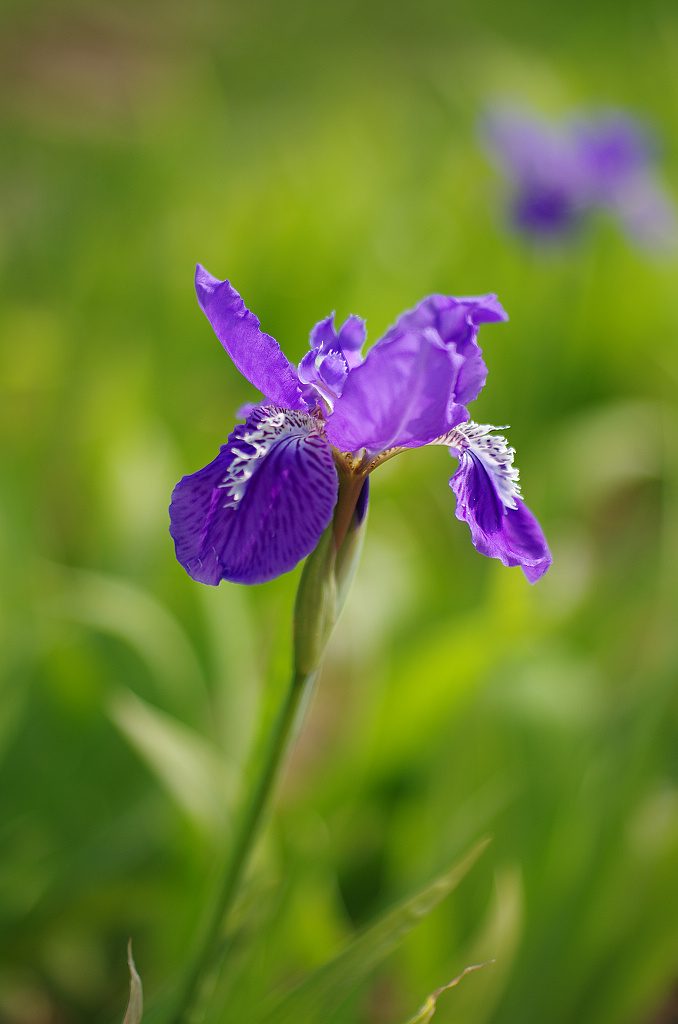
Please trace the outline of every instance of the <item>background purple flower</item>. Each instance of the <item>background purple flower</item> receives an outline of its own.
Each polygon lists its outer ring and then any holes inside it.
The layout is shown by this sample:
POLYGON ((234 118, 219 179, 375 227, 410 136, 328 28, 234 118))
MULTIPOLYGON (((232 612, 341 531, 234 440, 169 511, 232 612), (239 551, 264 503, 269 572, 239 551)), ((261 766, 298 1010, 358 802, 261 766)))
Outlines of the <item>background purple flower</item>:
POLYGON ((590 214, 599 208, 613 213, 633 240, 650 248, 670 248, 676 241, 676 221, 673 203, 657 179, 655 167, 656 154, 647 129, 637 120, 623 112, 613 111, 552 121, 515 109, 495 110, 482 121, 482 136, 493 160, 510 182, 510 215, 515 228, 536 238, 561 238, 577 229, 590 214))

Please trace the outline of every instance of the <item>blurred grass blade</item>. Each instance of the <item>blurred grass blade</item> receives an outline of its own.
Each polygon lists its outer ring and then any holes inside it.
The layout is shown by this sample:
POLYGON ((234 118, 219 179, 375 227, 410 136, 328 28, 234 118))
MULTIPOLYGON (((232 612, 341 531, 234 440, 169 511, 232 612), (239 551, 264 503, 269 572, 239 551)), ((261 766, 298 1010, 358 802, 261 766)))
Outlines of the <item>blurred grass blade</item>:
POLYGON ((136 969, 132 953, 132 943, 130 938, 128 945, 127 956, 130 974, 130 995, 124 1019, 122 1024, 137 1024, 141 1021, 143 1009, 143 996, 142 983, 139 975, 136 969))
POLYGON ((327 1024, 350 996, 364 981, 408 935, 456 886, 473 865, 489 841, 485 839, 448 872, 390 911, 360 935, 336 957, 322 966, 307 979, 265 1011, 258 1024, 327 1024))
POLYGON ((491 1019, 509 981, 522 937, 525 912, 525 902, 521 872, 517 866, 505 865, 496 871, 494 892, 484 920, 480 923, 476 936, 472 938, 463 959, 479 964, 493 959, 497 962, 491 971, 483 974, 482 983, 473 981, 461 987, 455 995, 454 1004, 455 1018, 467 1024, 484 1024, 491 1019))
POLYGON ((201 604, 210 651, 211 674, 214 679, 213 701, 215 706, 214 723, 215 733, 234 764, 242 765, 245 761, 257 728, 261 700, 262 658, 262 647, 253 618, 247 588, 223 580, 219 587, 198 587, 196 595, 201 604))
POLYGON ((467 966, 459 975, 450 982, 431 993, 417 1013, 407 1021, 407 1024, 428 1024, 435 1012, 438 998, 442 993, 456 986, 468 974, 496 961, 491 960, 484 963, 467 966))
POLYGON ((204 737, 166 713, 144 701, 131 691, 120 688, 110 700, 109 712, 113 720, 151 768, 177 803, 199 826, 214 831, 224 827, 235 789, 235 777, 231 765, 226 762, 221 752, 204 737))

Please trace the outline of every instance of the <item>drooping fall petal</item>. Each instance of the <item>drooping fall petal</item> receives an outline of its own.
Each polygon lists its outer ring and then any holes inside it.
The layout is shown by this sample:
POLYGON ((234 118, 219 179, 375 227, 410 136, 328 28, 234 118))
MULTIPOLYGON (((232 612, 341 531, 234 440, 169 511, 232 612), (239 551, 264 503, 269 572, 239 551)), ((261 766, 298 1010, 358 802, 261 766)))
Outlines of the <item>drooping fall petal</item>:
POLYGON ((534 583, 547 571, 552 561, 544 535, 538 522, 521 497, 517 472, 512 464, 514 450, 508 447, 504 438, 490 433, 495 427, 467 423, 458 428, 451 449, 459 459, 459 468, 449 483, 457 499, 456 517, 469 525, 474 546, 484 555, 500 559, 505 566, 521 566, 529 582, 534 583))
POLYGON ((264 405, 252 411, 245 424, 237 426, 215 460, 199 472, 183 478, 174 489, 170 509, 171 529, 178 559, 192 578, 216 586, 221 579, 250 584, 268 581, 291 569, 314 549, 332 517, 338 489, 338 479, 330 447, 309 415, 264 405))

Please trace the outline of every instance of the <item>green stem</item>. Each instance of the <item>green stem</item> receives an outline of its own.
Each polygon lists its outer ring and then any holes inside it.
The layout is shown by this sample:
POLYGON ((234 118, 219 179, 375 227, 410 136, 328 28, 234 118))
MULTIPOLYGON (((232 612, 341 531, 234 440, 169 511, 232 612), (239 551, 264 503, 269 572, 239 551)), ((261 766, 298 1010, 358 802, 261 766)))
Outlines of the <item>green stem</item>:
POLYGON ((230 855, 212 909, 210 917, 175 1002, 168 1024, 188 1024, 190 1012, 195 1003, 202 980, 213 967, 221 944, 224 925, 233 907, 252 848, 258 836, 266 809, 292 736, 297 714, 312 686, 315 672, 303 673, 295 672, 268 743, 261 765, 259 776, 242 811, 230 855))

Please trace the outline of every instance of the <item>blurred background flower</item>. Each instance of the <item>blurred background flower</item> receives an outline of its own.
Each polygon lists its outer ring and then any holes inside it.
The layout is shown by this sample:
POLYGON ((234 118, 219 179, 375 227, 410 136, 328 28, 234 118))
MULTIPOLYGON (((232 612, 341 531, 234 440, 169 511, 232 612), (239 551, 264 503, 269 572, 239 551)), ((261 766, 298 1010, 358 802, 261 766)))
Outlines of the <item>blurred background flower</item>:
POLYGON ((435 1020, 481 1024, 650 1024, 669 1017, 678 976, 678 733, 676 616, 678 601, 678 315, 675 256, 649 261, 603 216, 571 246, 526 247, 494 221, 487 202, 494 180, 474 128, 492 97, 537 111, 627 109, 657 127, 667 191, 677 191, 678 13, 662 1, 548 4, 537 18, 528 2, 281 2, 24 0, 5 4, 2 12, 0 407, 0 837, 0 1016, 13 1024, 104 1024, 122 1017, 128 988, 125 948, 131 934, 148 1007, 184 961, 217 851, 227 842, 232 794, 259 726, 276 705, 289 665, 289 624, 297 573, 256 588, 198 588, 176 562, 168 532, 167 499, 177 479, 207 462, 251 391, 228 361, 196 304, 190 277, 197 259, 236 282, 265 327, 296 363, 308 346, 308 327, 336 307, 338 324, 354 311, 365 317, 372 341, 423 295, 498 293, 512 319, 482 340, 491 374, 473 412, 478 423, 510 423, 525 492, 549 539, 555 564, 534 589, 517 569, 478 557, 455 516, 444 473, 455 467, 444 448, 405 453, 379 469, 363 560, 241 909, 240 952, 214 998, 231 1019, 247 1021, 261 992, 290 984, 332 954, 366 919, 444 869, 483 833, 495 838, 475 868, 334 1018, 342 1023, 397 1024, 467 964, 498 958, 441 999, 435 1020))
POLYGON ((508 199, 511 221, 518 231, 542 239, 561 239, 572 234, 597 210, 605 210, 614 214, 633 241, 650 249, 669 250, 677 241, 675 207, 657 178, 655 146, 651 142, 649 130, 639 120, 621 111, 611 111, 550 121, 519 109, 496 109, 481 120, 481 133, 490 154, 510 182, 512 193, 508 199))

